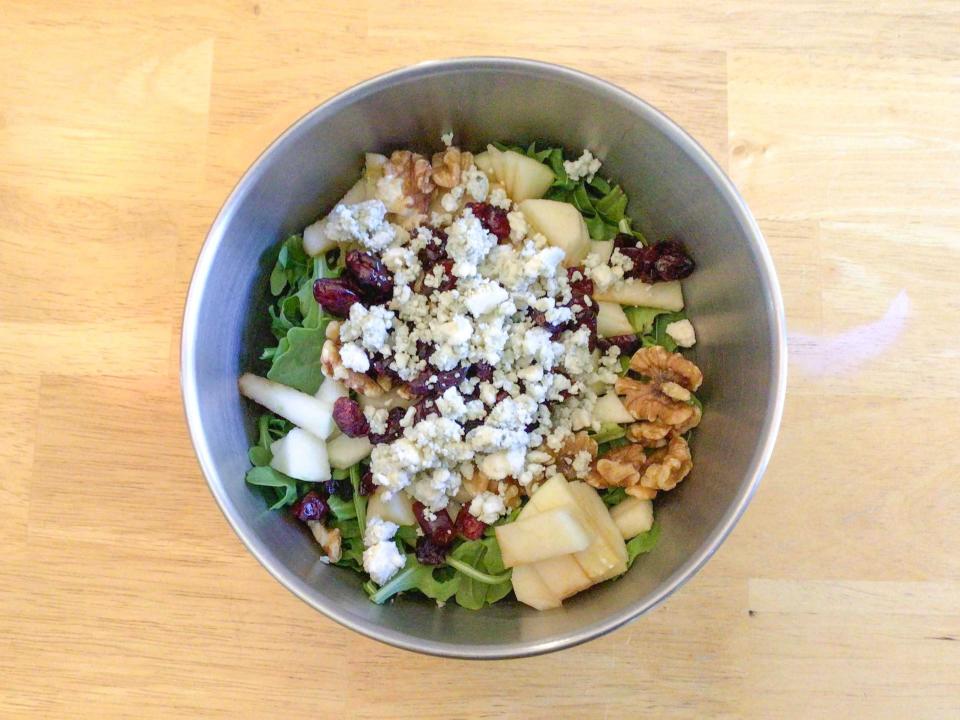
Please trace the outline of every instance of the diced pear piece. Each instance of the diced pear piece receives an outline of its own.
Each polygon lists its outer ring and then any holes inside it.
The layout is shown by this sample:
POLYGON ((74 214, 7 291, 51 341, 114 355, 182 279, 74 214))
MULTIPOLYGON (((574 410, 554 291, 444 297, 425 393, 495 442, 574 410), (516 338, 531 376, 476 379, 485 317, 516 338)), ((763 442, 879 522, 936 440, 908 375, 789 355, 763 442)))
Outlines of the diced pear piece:
POLYGON ((492 168, 494 176, 499 182, 504 183, 504 180, 506 169, 504 162, 504 153, 492 145, 487 145, 487 152, 489 156, 489 162, 492 168))
POLYGON ((366 201, 368 199, 367 194, 367 184, 365 178, 361 178, 352 186, 338 203, 344 205, 351 205, 366 201))
POLYGON ((546 586, 553 595, 563 600, 591 586, 593 582, 578 562, 573 555, 561 555, 526 566, 535 569, 546 586))
POLYGON ((488 179, 492 179, 495 174, 490 151, 488 150, 474 156, 474 163, 476 167, 487 175, 488 179))
POLYGON ((611 423, 622 424, 635 422, 635 418, 628 411, 619 396, 614 391, 610 391, 599 398, 594 405, 593 414, 594 419, 602 423, 611 423))
POLYGON ((579 481, 570 484, 569 490, 579 499, 580 506, 593 521, 599 533, 604 538, 607 546, 617 555, 617 562, 608 574, 596 580, 597 582, 614 577, 626 571, 627 551, 624 541, 606 506, 595 489, 583 482, 579 481))
POLYGON ((680 281, 674 281, 651 284, 644 283, 635 277, 614 283, 606 290, 594 292, 593 296, 595 300, 617 303, 621 305, 651 307, 676 312, 682 310, 684 305, 680 281))
POLYGON ((339 381, 333 378, 324 378, 319 389, 315 395, 317 399, 326 404, 331 408, 339 397, 349 397, 349 390, 339 381))
POLYGON ((550 167, 534 159, 512 151, 507 151, 504 155, 504 160, 508 167, 507 176, 504 180, 508 196, 518 203, 528 199, 542 198, 555 180, 555 175, 550 167))
POLYGON ((565 251, 564 266, 579 266, 590 250, 590 240, 588 231, 582 215, 572 204, 558 201, 541 199, 528 199, 520 203, 520 208, 525 218, 534 230, 544 235, 550 245, 561 248, 565 251))
POLYGON ((608 264, 614 248, 614 245, 612 241, 606 241, 590 240, 590 253, 599 256, 602 262, 600 264, 604 265, 608 264))
POLYGON ((305 252, 312 257, 318 256, 334 248, 336 244, 331 238, 322 231, 327 218, 323 218, 306 227, 303 232, 303 247, 305 252))
POLYGON ((378 517, 401 526, 416 524, 416 519, 412 507, 412 501, 408 495, 401 491, 394 492, 389 498, 385 500, 385 492, 381 487, 368 500, 366 513, 368 518, 373 517, 378 517))
POLYGON ((307 482, 323 482, 331 479, 331 472, 328 460, 326 446, 323 440, 300 428, 293 428, 287 435, 273 442, 270 447, 273 456, 269 466, 290 477, 307 482))
POLYGON ((615 506, 610 511, 610 515, 620 531, 623 538, 628 539, 632 538, 651 529, 654 519, 652 501, 648 499, 644 499, 633 497, 628 497, 615 506))
POLYGON ((614 302, 598 301, 597 328, 598 337, 603 338, 634 334, 633 328, 620 304, 614 302))
POLYGON ((245 396, 309 432, 321 439, 327 439, 332 433, 335 426, 330 406, 313 396, 295 389, 249 373, 240 376, 238 384, 241 393, 245 396))
POLYGON ((495 527, 495 532, 502 554, 504 565, 508 567, 535 562, 557 556, 581 551, 588 547, 592 540, 591 534, 584 525, 576 516, 574 508, 559 508, 540 513, 532 518, 521 520, 495 527))
POLYGON ((383 175, 384 166, 387 162, 386 156, 376 153, 365 153, 365 167, 363 177, 366 187, 366 198, 374 198, 376 195, 377 183, 383 175))
POLYGON ((590 529, 593 539, 589 547, 572 555, 574 559, 593 582, 599 582, 621 573, 625 570, 626 551, 623 542, 604 509, 605 518, 601 516, 595 519, 596 507, 590 504, 586 507, 582 503, 591 501, 586 495, 574 493, 574 487, 583 483, 568 483, 562 475, 557 475, 549 480, 535 492, 528 503, 520 513, 517 522, 523 522, 555 508, 575 509, 579 520, 590 529))
POLYGON ((347 469, 369 456, 372 451, 372 445, 366 437, 352 438, 346 435, 342 434, 328 441, 327 446, 329 461, 332 467, 338 469, 347 469))
POLYGON ((533 565, 522 565, 513 569, 511 580, 514 592, 518 600, 538 610, 543 610, 555 608, 561 606, 561 600, 547 586, 533 565))

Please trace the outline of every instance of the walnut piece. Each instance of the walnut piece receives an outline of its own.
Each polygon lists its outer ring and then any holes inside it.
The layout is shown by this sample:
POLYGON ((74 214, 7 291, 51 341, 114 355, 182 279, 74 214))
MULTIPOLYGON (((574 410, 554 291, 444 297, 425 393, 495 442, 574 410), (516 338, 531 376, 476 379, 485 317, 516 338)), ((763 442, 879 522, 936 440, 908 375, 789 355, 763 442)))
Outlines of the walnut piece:
POLYGON ((632 442, 637 443, 646 448, 653 448, 665 446, 668 442, 667 438, 673 428, 669 425, 658 421, 652 422, 642 421, 629 425, 626 431, 626 438, 632 442))
POLYGON ((584 478, 591 468, 598 452, 598 445, 586 432, 582 431, 567 437, 562 446, 557 450, 553 450, 545 445, 539 448, 549 455, 555 470, 571 481, 584 478))
POLYGON ((432 179, 436 186, 450 189, 460 184, 462 173, 468 169, 473 162, 473 157, 471 153, 461 150, 455 146, 447 147, 443 152, 435 153, 432 158, 432 179))
POLYGON ((597 460, 594 468, 587 477, 587 483, 597 488, 623 487, 629 495, 651 500, 659 490, 671 490, 688 475, 693 466, 691 455, 686 439, 674 432, 665 446, 656 449, 648 455, 645 449, 638 443, 633 443, 616 448, 597 460))
POLYGON ((407 151, 397 151, 391 155, 383 170, 385 178, 399 178, 401 182, 401 189, 406 209, 397 215, 401 225, 405 227, 412 227, 419 223, 422 217, 427 213, 435 186, 432 178, 433 168, 430 161, 421 155, 407 151))
POLYGON ((691 393, 699 388, 702 382, 702 374, 698 367, 678 353, 671 353, 661 346, 654 346, 638 350, 630 360, 630 369, 647 378, 647 381, 639 381, 629 377, 618 378, 615 385, 616 392, 624 397, 624 405, 637 420, 671 426, 682 434, 698 425, 702 414, 700 408, 691 403, 691 393))
POLYGON ((384 393, 384 389, 373 379, 366 375, 347 368, 343 365, 339 350, 340 345, 339 336, 339 323, 331 334, 330 327, 335 324, 331 322, 327 328, 327 338, 322 346, 320 360, 324 375, 341 381, 347 387, 369 398, 379 397, 384 393))
POLYGON ((341 531, 338 529, 329 530, 320 522, 314 520, 307 523, 316 540, 323 550, 326 556, 327 562, 336 563, 341 559, 342 553, 342 542, 341 531))

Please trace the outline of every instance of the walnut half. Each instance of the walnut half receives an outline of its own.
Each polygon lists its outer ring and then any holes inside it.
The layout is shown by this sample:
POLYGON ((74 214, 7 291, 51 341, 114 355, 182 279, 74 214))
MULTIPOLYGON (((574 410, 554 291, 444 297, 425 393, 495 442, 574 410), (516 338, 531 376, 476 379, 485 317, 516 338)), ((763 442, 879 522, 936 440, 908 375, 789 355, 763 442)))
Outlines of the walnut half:
POLYGON ((616 392, 624 397, 624 404, 629 412, 638 420, 673 427, 678 433, 683 433, 698 425, 701 418, 700 408, 691 403, 691 393, 699 388, 702 382, 702 374, 698 367, 678 353, 671 353, 660 346, 639 349, 630 360, 630 368, 648 380, 642 381, 627 377, 618 378, 615 385, 616 392))
POLYGON ((665 446, 655 449, 650 454, 639 444, 633 443, 616 448, 597 460, 594 468, 587 477, 587 483, 597 488, 623 487, 629 495, 642 498, 653 498, 659 490, 671 490, 688 475, 693 466, 692 459, 687 442, 681 435, 673 433, 665 446))

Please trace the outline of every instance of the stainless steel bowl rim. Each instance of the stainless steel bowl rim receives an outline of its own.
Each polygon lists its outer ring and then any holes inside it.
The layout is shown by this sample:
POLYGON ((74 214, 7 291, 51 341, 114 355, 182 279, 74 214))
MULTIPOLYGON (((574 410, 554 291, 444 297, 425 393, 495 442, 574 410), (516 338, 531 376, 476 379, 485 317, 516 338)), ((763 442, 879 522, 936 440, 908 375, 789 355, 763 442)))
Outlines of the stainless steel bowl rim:
POLYGON ((492 659, 531 656, 570 647, 604 635, 658 606, 700 570, 731 532, 753 496, 772 453, 783 411, 786 387, 787 359, 784 308, 775 269, 760 229, 740 194, 718 164, 692 137, 656 108, 621 88, 592 75, 550 63, 508 57, 469 57, 426 62, 385 73, 360 83, 340 93, 305 114, 273 142, 246 171, 224 203, 208 233, 194 268, 184 312, 181 337, 181 390, 190 437, 209 488, 229 524, 247 548, 272 576, 305 602, 338 623, 371 638, 408 650, 440 656, 473 659, 492 659), (273 149, 321 114, 333 113, 356 98, 393 84, 442 73, 480 69, 527 70, 612 95, 635 110, 685 152, 714 183, 722 196, 728 201, 766 276, 775 346, 771 350, 773 365, 766 417, 745 485, 705 544, 662 583, 656 595, 624 611, 556 638, 486 647, 423 640, 357 620, 333 603, 320 601, 299 591, 295 574, 272 560, 256 535, 238 523, 229 510, 225 493, 214 480, 217 473, 201 427, 198 388, 194 373, 198 320, 203 292, 213 259, 224 237, 224 225, 233 208, 273 149))

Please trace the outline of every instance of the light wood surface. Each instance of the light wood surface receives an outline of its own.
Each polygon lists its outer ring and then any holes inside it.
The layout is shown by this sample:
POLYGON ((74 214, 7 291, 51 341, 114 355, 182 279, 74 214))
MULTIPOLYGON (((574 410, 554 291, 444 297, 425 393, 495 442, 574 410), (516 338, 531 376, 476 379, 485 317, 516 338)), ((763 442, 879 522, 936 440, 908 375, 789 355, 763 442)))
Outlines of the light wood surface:
POLYGON ((438 2, 108 2, 31 0, 2 3, 0 34, 0 717, 114 718, 188 717, 567 718, 955 718, 960 716, 960 340, 960 55, 960 4, 942 2, 710 2, 438 2), (185 432, 176 377, 179 321, 188 279, 205 231, 236 179, 271 138, 322 99, 373 74, 417 61, 466 54, 525 56, 559 62, 606 77, 651 101, 688 128, 729 171, 759 219, 780 272, 789 319, 791 373, 786 413, 775 458, 747 515, 718 554, 692 582, 649 616, 594 643, 545 658, 481 664, 414 656, 359 637, 316 614, 275 582, 240 545, 206 491, 185 432))

